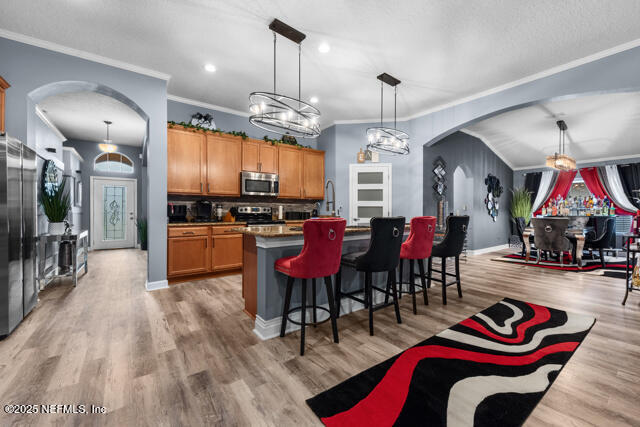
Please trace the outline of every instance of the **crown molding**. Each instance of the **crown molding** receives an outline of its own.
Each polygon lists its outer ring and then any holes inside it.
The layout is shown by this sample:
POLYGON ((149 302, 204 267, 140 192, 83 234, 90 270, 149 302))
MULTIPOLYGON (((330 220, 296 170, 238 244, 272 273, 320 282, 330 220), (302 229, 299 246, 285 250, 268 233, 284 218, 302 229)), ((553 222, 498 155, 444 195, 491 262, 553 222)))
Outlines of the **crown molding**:
MULTIPOLYGON (((398 122, 403 122, 411 120, 439 111, 456 106, 497 93, 531 82, 543 78, 593 62, 640 46, 640 39, 637 39, 621 44, 585 57, 574 60, 525 77, 478 93, 443 104, 403 117, 397 119, 398 122)), ((326 127, 337 124, 360 124, 365 123, 378 122, 380 118, 372 119, 336 120, 326 127)))
POLYGON ((172 101, 181 103, 200 107, 227 113, 241 116, 245 117, 249 117, 251 115, 247 112, 233 109, 217 105, 191 99, 182 97, 175 95, 168 94, 167 99, 172 101))
POLYGON ((17 33, 0 28, 0 37, 57 52, 94 62, 152 77, 167 81, 172 77, 168 74, 121 61, 109 58, 88 52, 72 48, 44 40, 17 33))
POLYGON ((44 123, 56 136, 62 143, 68 140, 60 131, 49 119, 37 104, 35 110, 36 114, 44 123))

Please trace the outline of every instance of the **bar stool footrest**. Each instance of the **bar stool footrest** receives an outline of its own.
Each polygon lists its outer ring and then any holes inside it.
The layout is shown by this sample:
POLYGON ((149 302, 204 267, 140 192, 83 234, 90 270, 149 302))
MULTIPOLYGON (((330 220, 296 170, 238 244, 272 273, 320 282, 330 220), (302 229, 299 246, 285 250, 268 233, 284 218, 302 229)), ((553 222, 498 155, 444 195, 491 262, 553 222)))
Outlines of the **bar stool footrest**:
MULTIPOLYGON (((315 309, 323 311, 329 314, 329 317, 320 321, 315 322, 309 321, 305 322, 305 326, 316 326, 325 323, 331 319, 331 313, 329 309, 318 305, 315 309)), ((296 321, 291 319, 290 315, 294 312, 301 311, 302 307, 298 306, 289 310, 287 313, 287 321, 299 326, 302 326, 302 322, 296 321)), ((307 310, 313 310, 313 307, 307 306, 307 310)))

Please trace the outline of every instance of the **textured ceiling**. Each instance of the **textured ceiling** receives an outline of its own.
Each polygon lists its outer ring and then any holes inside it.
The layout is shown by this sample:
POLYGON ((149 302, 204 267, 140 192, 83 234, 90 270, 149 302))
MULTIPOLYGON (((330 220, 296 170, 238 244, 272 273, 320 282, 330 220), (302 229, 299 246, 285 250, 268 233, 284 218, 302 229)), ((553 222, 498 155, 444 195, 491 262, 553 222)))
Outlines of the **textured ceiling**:
MULTIPOLYGON (((404 117, 487 90, 640 38, 640 2, 633 0, 540 0, 532 1, 494 0, 315 1, 307 0, 110 0, 70 0, 46 1, 2 0, 0 28, 172 75, 168 88, 170 94, 247 112, 249 92, 272 89, 272 36, 266 25, 276 17, 306 33, 308 38, 303 42, 303 98, 318 96, 324 127, 335 120, 371 119, 379 116, 379 86, 375 76, 384 70, 403 81, 399 88, 398 115, 404 117), (328 54, 318 53, 317 45, 327 41, 332 48, 328 54), (202 67, 209 62, 215 64, 218 71, 210 75, 202 67)), ((278 87, 284 94, 297 94, 297 50, 289 40, 279 39, 278 87)))
POLYGON ((125 145, 142 146, 146 130, 146 122, 136 112, 126 105, 108 96, 92 92, 82 91, 61 94, 45 98, 38 105, 45 115, 67 139, 86 141, 102 142, 106 137, 106 129, 105 120, 114 122, 110 127, 110 137, 116 145, 120 144, 125 145))
POLYGON ((566 135, 566 152, 581 162, 636 156, 640 156, 640 92, 601 95, 586 96, 565 100, 545 103, 504 113, 470 126, 463 130, 480 138, 508 163, 514 168, 521 169, 544 166, 546 156, 558 151, 559 132, 555 122, 563 119, 568 127, 566 135))

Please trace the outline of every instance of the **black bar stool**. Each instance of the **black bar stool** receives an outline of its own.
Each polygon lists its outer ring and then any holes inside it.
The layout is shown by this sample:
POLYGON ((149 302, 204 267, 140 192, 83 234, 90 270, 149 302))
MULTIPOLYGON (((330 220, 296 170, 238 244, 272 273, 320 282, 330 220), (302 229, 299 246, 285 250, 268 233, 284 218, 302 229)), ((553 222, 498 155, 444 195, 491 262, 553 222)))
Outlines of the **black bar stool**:
POLYGON ((339 317, 341 297, 346 297, 361 303, 369 310, 369 329, 370 335, 374 335, 373 322, 373 312, 390 305, 389 303, 384 303, 374 307, 373 302, 373 289, 393 298, 397 322, 402 324, 398 302, 395 270, 396 272, 398 265, 405 224, 405 217, 379 217, 370 219, 371 237, 369 247, 367 251, 344 254, 341 261, 341 266, 336 278, 336 309, 339 317), (365 272, 365 279, 364 288, 350 292, 343 292, 341 288, 341 274, 342 266, 352 267, 361 272, 365 272), (373 272, 387 272, 387 290, 372 285, 372 276, 373 272), (354 295, 364 291, 364 299, 359 298, 354 295))
POLYGON ((443 304, 446 305, 446 287, 455 284, 457 285, 458 295, 461 299, 462 295, 459 265, 459 257, 463 249, 468 227, 469 220, 469 216, 457 216, 449 215, 446 220, 446 230, 444 238, 441 242, 433 246, 431 256, 428 261, 428 270, 427 277, 428 281, 435 281, 442 284, 442 296, 443 304), (455 257, 455 274, 447 273, 446 268, 446 259, 449 257, 455 257), (441 258, 441 270, 432 269, 432 260, 436 257, 441 258), (440 280, 433 276, 433 272, 441 273, 440 280), (455 277, 454 281, 447 283, 447 276, 455 277))

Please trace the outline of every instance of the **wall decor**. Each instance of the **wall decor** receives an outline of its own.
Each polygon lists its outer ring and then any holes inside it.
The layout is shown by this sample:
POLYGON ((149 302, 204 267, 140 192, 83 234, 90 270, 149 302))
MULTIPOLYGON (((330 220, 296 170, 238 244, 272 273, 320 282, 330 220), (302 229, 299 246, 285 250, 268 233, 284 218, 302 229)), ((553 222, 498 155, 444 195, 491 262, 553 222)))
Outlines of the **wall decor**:
POLYGON ((207 114, 196 113, 192 115, 190 122, 192 125, 197 126, 209 130, 215 130, 216 126, 212 115, 207 113, 207 114))
POLYGON ((54 194, 57 190, 60 180, 58 173, 58 169, 55 164, 52 160, 45 160, 42 170, 42 174, 41 187, 43 192, 50 196, 54 194))
POLYGON ((433 179, 434 183, 432 187, 438 200, 444 199, 447 187, 446 184, 446 164, 442 157, 438 156, 434 161, 432 170, 434 175, 433 179))
POLYGON ((495 223, 497 221, 497 217, 499 213, 499 199, 503 191, 503 187, 501 186, 500 181, 497 177, 489 173, 485 181, 486 186, 487 184, 487 195, 485 199, 485 204, 487 207, 488 213, 492 218, 495 223))

